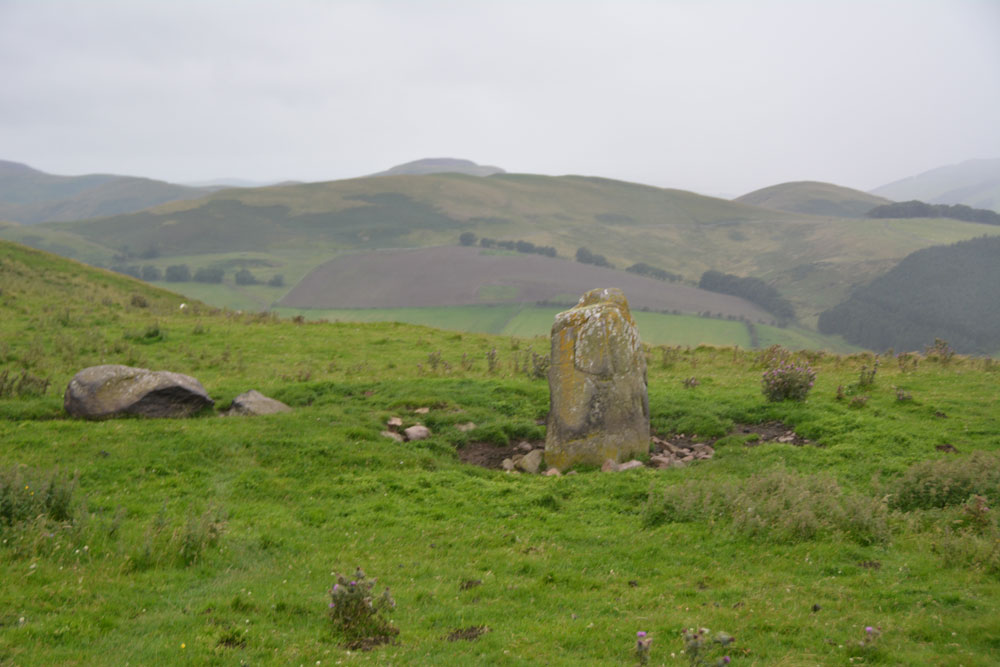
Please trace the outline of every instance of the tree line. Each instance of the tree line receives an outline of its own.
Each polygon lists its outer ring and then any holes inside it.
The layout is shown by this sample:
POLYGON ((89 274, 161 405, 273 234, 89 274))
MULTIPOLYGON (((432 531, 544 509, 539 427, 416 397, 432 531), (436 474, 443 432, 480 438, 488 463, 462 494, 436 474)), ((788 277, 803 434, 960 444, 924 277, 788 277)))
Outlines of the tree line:
POLYGON ((1000 237, 982 237, 950 245, 922 249, 906 257, 894 268, 853 293, 846 301, 820 314, 818 324, 819 331, 826 334, 841 334, 849 342, 876 350, 920 351, 933 344, 936 338, 946 339, 956 351, 968 354, 993 354, 1000 350, 1000 237))
MULTIPOLYGON (((110 267, 113 271, 134 277, 149 282, 196 282, 214 284, 222 283, 225 276, 224 269, 216 267, 205 267, 199 268, 192 273, 189 266, 185 264, 171 265, 164 270, 152 265, 126 265, 118 264, 110 267)), ((265 284, 275 287, 281 287, 285 285, 283 275, 277 274, 265 281, 259 279, 248 269, 244 268, 234 273, 234 280, 237 285, 248 285, 265 284)))
POLYGON ((930 204, 915 200, 903 202, 892 203, 876 207, 867 213, 867 217, 872 218, 946 218, 969 222, 1000 225, 1000 214, 994 211, 985 209, 977 209, 961 204, 952 205, 940 204, 930 204))
POLYGON ((746 277, 741 277, 714 270, 704 272, 699 282, 699 287, 706 290, 740 297, 758 306, 775 316, 779 324, 783 326, 795 319, 795 310, 791 303, 786 299, 773 287, 758 278, 746 277))
POLYGON ((557 250, 551 246, 542 246, 523 240, 498 240, 484 237, 477 239, 477 236, 471 232, 463 232, 459 237, 459 243, 463 246, 472 246, 476 244, 478 239, 479 245, 484 248, 498 248, 528 254, 537 254, 549 257, 557 257, 557 250))

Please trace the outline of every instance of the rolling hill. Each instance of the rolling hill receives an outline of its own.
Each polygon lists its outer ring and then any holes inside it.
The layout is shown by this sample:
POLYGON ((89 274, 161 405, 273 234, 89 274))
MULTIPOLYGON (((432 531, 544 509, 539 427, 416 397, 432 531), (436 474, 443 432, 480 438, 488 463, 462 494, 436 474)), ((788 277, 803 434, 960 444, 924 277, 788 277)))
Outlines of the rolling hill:
POLYGON ((863 218, 873 208, 890 202, 890 200, 852 189, 828 183, 807 181, 785 183, 768 187, 740 196, 733 201, 788 212, 848 218, 863 218))
MULTIPOLYGON (((184 261, 194 268, 239 260, 265 262, 291 286, 317 266, 337 255, 390 248, 411 248, 456 244, 460 234, 468 231, 480 238, 528 242, 555 248, 560 257, 573 257, 581 246, 603 255, 620 270, 639 262, 679 275, 691 285, 708 269, 765 280, 795 304, 799 320, 811 326, 817 313, 842 301, 852 289, 885 272, 906 255, 920 248, 963 240, 1000 229, 955 221, 901 220, 869 220, 824 217, 764 208, 680 191, 593 177, 498 174, 486 178, 457 174, 388 176, 276 187, 219 191, 197 200, 174 202, 136 213, 76 222, 42 224, 42 229, 73 234, 125 256, 158 255, 150 261, 161 268, 184 261)), ((224 293, 214 292, 213 303, 232 303, 224 293)), ((258 307, 267 308, 275 297, 272 292, 258 307)))
POLYGON ((958 164, 941 167, 875 188, 871 193, 897 201, 917 200, 937 204, 963 204, 976 208, 990 209, 1000 213, 1000 158, 969 160, 958 164))
POLYGON ((31 224, 48 221, 67 221, 129 213, 167 202, 203 197, 209 189, 188 187, 145 178, 100 174, 77 176, 61 176, 49 174, 19 163, 0 160, 0 220, 31 224))

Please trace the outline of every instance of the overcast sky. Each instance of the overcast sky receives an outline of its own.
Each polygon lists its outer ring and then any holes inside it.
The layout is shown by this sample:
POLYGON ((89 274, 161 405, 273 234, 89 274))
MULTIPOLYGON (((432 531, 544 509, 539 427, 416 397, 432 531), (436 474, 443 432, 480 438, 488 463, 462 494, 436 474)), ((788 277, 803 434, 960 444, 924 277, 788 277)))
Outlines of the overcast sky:
POLYGON ((358 176, 424 157, 461 157, 519 172, 593 175, 732 196, 789 180, 823 180, 866 190, 932 168, 973 158, 1000 158, 1000 3, 996 0, 730 0, 531 0, 376 0, 364 2, 329 0, 0 0, 0 156, 57 174, 120 173, 183 182, 217 178, 328 180, 358 176))

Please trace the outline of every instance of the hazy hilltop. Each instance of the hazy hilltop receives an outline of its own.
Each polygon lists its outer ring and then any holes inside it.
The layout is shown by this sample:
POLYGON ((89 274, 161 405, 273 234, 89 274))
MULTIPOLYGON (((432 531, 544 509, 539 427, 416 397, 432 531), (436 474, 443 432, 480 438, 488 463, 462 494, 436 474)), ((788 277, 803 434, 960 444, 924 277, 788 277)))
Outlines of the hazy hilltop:
POLYGON ((506 173, 503 169, 495 166, 479 165, 472 161, 464 159, 448 158, 426 158, 395 166, 387 170, 369 175, 375 177, 397 175, 420 175, 450 173, 456 173, 482 177, 506 173))
POLYGON ((890 202, 890 200, 864 192, 824 182, 800 181, 780 184, 760 189, 736 198, 737 202, 778 210, 807 214, 851 218, 863 218, 871 209, 890 202))
POLYGON ((976 159, 938 168, 875 188, 870 193, 897 201, 917 200, 929 203, 942 204, 963 204, 976 208, 990 209, 1000 213, 1000 158, 996 159, 976 159))
POLYGON ((0 160, 0 220, 31 224, 48 221, 67 221, 129 213, 171 201, 195 199, 206 195, 206 189, 188 187, 145 178, 102 174, 75 176, 62 176, 49 174, 19 163, 0 160))

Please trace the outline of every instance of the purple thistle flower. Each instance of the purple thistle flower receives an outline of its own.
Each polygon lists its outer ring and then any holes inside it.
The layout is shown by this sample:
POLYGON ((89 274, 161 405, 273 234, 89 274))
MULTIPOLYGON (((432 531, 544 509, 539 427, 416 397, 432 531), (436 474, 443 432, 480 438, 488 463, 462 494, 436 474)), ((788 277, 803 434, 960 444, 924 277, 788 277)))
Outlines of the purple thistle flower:
POLYGON ((357 584, 357 582, 355 581, 351 581, 350 584, 350 586, 356 586, 357 584))
POLYGON ((874 628, 871 626, 867 626, 865 629, 866 633, 871 634, 874 632, 874 628))
POLYGON ((642 638, 646 637, 647 633, 643 631, 638 631, 636 634, 637 638, 642 638))
POLYGON ((330 602, 328 606, 330 607, 328 608, 334 608, 336 606, 334 602, 330 602))
POLYGON ((728 656, 723 656, 722 661, 725 664, 729 664, 731 661, 730 657, 728 656))

